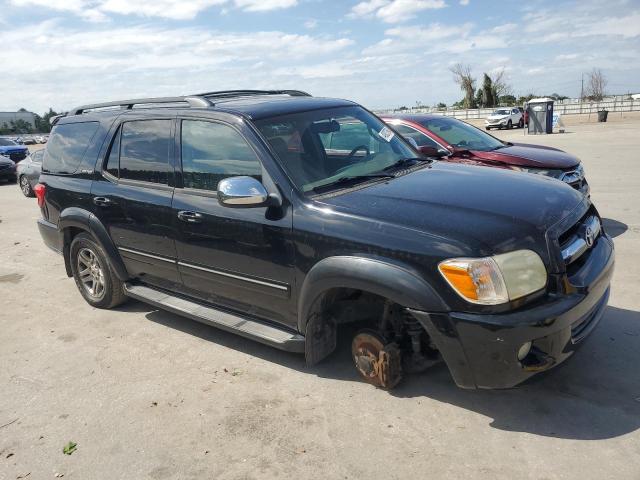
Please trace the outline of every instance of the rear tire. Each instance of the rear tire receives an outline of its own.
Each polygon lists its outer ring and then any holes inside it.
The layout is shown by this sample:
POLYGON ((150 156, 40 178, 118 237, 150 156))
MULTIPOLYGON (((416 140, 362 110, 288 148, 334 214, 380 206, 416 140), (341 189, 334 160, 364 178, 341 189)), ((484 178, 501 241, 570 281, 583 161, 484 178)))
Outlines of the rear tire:
POLYGON ((22 192, 25 197, 35 197, 35 194, 29 182, 27 177, 25 175, 21 175, 19 178, 19 185, 22 192))
POLYGON ((512 126, 512 122, 510 119, 507 124, 507 129, 510 129, 508 130, 512 129, 513 125, 512 126))
POLYGON ((519 128, 524 128, 524 120, 521 118, 518 125, 519 128))
POLYGON ((93 307, 108 309, 119 305, 125 302, 127 298, 124 292, 123 284, 116 276, 110 266, 105 253, 101 246, 88 233, 80 233, 72 240, 70 251, 70 258, 71 268, 75 282, 84 299, 93 307))

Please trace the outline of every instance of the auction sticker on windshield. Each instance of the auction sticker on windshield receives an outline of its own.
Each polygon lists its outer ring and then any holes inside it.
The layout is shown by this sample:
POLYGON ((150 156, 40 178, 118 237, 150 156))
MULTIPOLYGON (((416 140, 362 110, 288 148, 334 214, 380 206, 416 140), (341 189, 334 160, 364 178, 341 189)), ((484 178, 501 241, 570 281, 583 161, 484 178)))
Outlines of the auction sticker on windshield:
POLYGON ((394 133, 386 126, 377 134, 387 142, 390 142, 393 137, 394 137, 394 133))

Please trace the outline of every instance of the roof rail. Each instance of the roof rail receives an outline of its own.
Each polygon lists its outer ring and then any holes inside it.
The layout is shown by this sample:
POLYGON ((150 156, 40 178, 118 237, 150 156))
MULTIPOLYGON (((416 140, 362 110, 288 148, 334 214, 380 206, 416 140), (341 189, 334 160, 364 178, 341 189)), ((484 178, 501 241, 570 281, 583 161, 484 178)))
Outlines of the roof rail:
POLYGON ((127 109, 132 109, 134 105, 157 104, 184 103, 188 103, 190 107, 209 107, 213 105, 209 100, 198 96, 180 96, 178 97, 166 97, 144 98, 116 101, 85 105, 77 107, 69 111, 67 115, 79 115, 88 110, 111 107, 119 107, 127 109))
POLYGON ((298 90, 226 90, 224 91, 214 91, 197 94, 198 97, 215 98, 230 98, 243 96, 262 95, 278 95, 301 96, 311 96, 309 93, 298 90))

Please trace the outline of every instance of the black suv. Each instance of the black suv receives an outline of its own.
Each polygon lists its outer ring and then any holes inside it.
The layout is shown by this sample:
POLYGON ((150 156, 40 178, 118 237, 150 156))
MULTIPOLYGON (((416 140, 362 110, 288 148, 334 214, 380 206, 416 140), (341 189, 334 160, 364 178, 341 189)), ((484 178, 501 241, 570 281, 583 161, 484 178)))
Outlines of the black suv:
POLYGON ((443 359, 459 387, 508 388, 565 360, 598 323, 607 303, 614 259, 612 242, 590 200, 560 181, 535 175, 435 161, 424 157, 374 114, 350 101, 313 97, 298 91, 226 91, 183 97, 131 100, 78 107, 58 120, 47 145, 40 182, 35 189, 43 217, 37 224, 46 244, 63 255, 68 276, 72 276, 85 300, 97 308, 112 308, 130 297, 285 350, 304 353, 309 364, 315 364, 333 352, 339 335, 353 332, 352 353, 356 368, 367 381, 387 389, 395 386, 405 372, 420 371, 443 359))

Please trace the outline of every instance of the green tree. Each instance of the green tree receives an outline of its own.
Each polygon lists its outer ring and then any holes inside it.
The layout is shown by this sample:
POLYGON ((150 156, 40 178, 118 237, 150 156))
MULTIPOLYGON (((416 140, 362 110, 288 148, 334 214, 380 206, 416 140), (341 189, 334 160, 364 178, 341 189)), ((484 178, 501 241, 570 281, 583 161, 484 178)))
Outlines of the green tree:
POLYGON ((516 97, 513 95, 505 95, 498 98, 498 102, 496 102, 500 105, 509 106, 515 106, 517 103, 516 97))
POLYGON ((484 72, 482 91, 481 89, 482 105, 484 107, 494 107, 495 105, 493 86, 491 78, 484 72))

